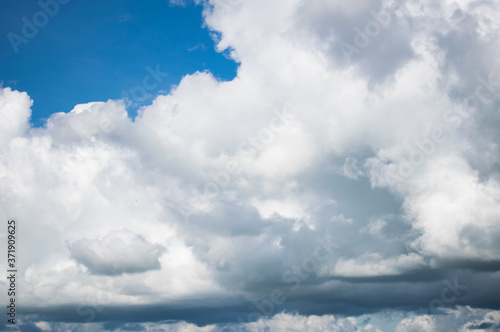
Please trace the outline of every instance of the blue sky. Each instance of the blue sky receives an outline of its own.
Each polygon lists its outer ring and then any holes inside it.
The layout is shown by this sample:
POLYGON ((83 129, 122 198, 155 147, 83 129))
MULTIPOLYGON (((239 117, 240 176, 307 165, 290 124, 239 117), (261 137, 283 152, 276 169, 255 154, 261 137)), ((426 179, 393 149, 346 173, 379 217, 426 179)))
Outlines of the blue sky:
POLYGON ((28 92, 34 101, 32 119, 34 126, 41 126, 49 115, 56 112, 69 112, 75 104, 127 97, 136 102, 128 108, 130 116, 135 117, 138 106, 150 103, 159 90, 168 92, 172 85, 178 84, 183 75, 208 70, 222 80, 231 80, 236 74, 237 64, 222 54, 215 51, 214 44, 209 29, 203 26, 202 6, 196 6, 191 1, 184 6, 171 6, 168 1, 83 1, 73 0, 61 5, 57 14, 49 19, 48 23, 38 29, 38 33, 26 43, 19 44, 17 54, 7 36, 10 31, 22 37, 23 16, 33 23, 33 16, 42 10, 37 1, 22 0, 18 1, 8 0, 1 3, 0 14, 0 79, 5 86, 28 92), (143 100, 138 89, 135 95, 131 90, 136 86, 142 86, 142 80, 148 73, 146 67, 156 70, 157 66, 164 72, 168 73, 154 89, 147 90, 151 97, 143 100))

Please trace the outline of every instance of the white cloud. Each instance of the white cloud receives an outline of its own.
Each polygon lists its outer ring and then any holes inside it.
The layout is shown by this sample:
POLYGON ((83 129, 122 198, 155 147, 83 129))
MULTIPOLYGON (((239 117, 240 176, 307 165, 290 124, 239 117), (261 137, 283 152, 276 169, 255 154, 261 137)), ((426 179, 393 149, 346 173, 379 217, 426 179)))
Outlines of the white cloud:
MULTIPOLYGON (((419 315, 405 318, 405 314, 401 312, 384 313, 352 317, 342 317, 331 315, 312 315, 308 316, 284 313, 278 314, 271 318, 261 319, 255 322, 250 323, 211 325, 200 327, 186 322, 170 323, 165 322, 151 323, 130 323, 117 326, 113 331, 148 330, 178 332, 213 332, 233 330, 242 331, 287 331, 328 332, 332 331, 345 332, 353 331, 372 332, 392 331, 401 332, 408 332, 412 331, 419 332, 444 332, 452 330, 461 332, 470 331, 496 331, 500 325, 499 312, 480 309, 472 309, 468 307, 459 307, 452 310, 448 310, 441 315, 430 316, 426 315, 419 315)), ((50 323, 41 321, 34 325, 45 331, 57 330, 90 331, 103 329, 102 323, 81 324, 61 323, 50 323)))
POLYGON ((349 157, 347 157, 342 167, 341 167, 336 171, 340 174, 350 179, 355 180, 364 175, 364 173, 360 168, 359 162, 355 158, 349 157))
POLYGON ((361 327, 357 319, 353 317, 341 318, 337 318, 332 315, 318 316, 304 316, 287 314, 283 313, 275 316, 271 319, 262 319, 257 322, 247 324, 247 328, 251 331, 262 331, 268 329, 271 331, 303 331, 318 332, 322 331, 343 332, 353 331, 376 332, 381 332, 382 330, 370 324, 363 327, 361 327))
POLYGON ((337 262, 333 268, 332 274, 345 277, 366 277, 383 275, 387 276, 400 274, 408 271, 415 270, 426 265, 424 258, 414 253, 413 253, 388 259, 383 259, 379 254, 376 253, 372 254, 366 254, 359 258, 346 260, 342 259, 337 262))
POLYGON ((482 309, 473 309, 469 307, 460 307, 453 310, 447 310, 444 314, 431 316, 427 315, 418 316, 411 318, 405 318, 396 326, 396 332, 417 331, 445 331, 452 330, 461 332, 470 331, 496 331, 500 326, 500 319, 498 311, 490 311, 482 309))
POLYGON ((387 222, 385 220, 381 219, 377 219, 377 220, 372 221, 366 226, 360 229, 360 233, 364 233, 367 232, 373 235, 380 236, 383 229, 387 226, 387 222))
POLYGON ((438 161, 429 163, 429 172, 415 180, 414 184, 415 188, 407 203, 407 208, 415 222, 415 228, 421 230, 423 234, 415 243, 423 252, 446 258, 466 258, 478 260, 491 260, 498 256, 497 240, 500 235, 497 230, 500 213, 500 191, 499 183, 493 178, 483 182, 477 177, 477 172, 471 169, 463 159, 456 156, 443 157, 438 161))
POLYGON ((22 93, 14 90, 14 91, 7 87, 8 88, 0 88, 0 107, 2 119, 3 119, 0 123, 0 144, 7 145, 10 139, 24 134, 27 129, 29 128, 28 121, 31 115, 31 109, 32 101, 26 93, 22 93))
MULTIPOLYGON (((25 272, 20 281, 24 304, 44 306, 86 302, 89 293, 106 292, 112 305, 176 303, 195 298, 205 298, 212 306, 230 299, 261 295, 269 288, 284 287, 281 275, 288 269, 300 267, 303 260, 314 253, 315 241, 329 234, 338 246, 315 270, 300 280, 301 287, 291 304, 313 301, 324 302, 320 295, 338 290, 338 279, 361 278, 404 278, 418 269, 426 282, 409 290, 406 299, 387 296, 388 306, 422 304, 421 293, 443 261, 484 263, 498 258, 500 204, 498 129, 498 86, 490 83, 493 93, 477 77, 499 79, 497 5, 490 1, 443 2, 423 0, 393 10, 390 23, 347 63, 340 48, 340 42, 354 43, 357 27, 364 29, 379 11, 394 3, 383 1, 348 6, 330 1, 243 1, 211 0, 203 13, 209 28, 222 34, 217 48, 231 50, 231 56, 241 63, 236 79, 223 83, 206 71, 186 75, 169 95, 159 96, 131 122, 122 101, 92 102, 76 106, 71 112, 53 114, 44 128, 29 128, 31 101, 27 94, 5 88, 0 91, 0 219, 17 218, 23 229, 21 252, 25 272), (128 280, 122 288, 108 285, 123 279, 121 272, 142 272, 143 278, 128 280), (294 117, 279 130, 273 130, 278 112, 286 110, 294 117), (476 97, 477 110, 470 114, 463 102, 465 97, 476 97), (475 95, 478 85, 487 96, 486 102, 475 95), (415 166, 404 176, 400 174, 412 159, 415 166), (401 181, 389 181, 387 171, 393 172, 401 181), (448 140, 435 133, 440 128, 448 140)), ((354 328, 357 323, 348 319, 289 316, 284 315, 265 323, 275 326, 319 326, 317 330, 354 328)), ((431 329, 436 319, 425 316, 403 320, 399 326, 431 329)), ((352 304, 367 303, 361 292, 350 292, 337 300, 352 304)), ((370 284, 365 287, 379 295, 381 284, 370 284)), ((480 303, 481 299, 463 297, 465 302, 480 303)), ((263 323, 257 321, 251 328, 260 329, 263 323)))
POLYGON ((437 331, 436 327, 432 319, 432 317, 428 316, 418 316, 413 319, 409 319, 407 318, 402 320, 398 325, 395 332, 414 332, 423 331, 430 332, 437 331))
POLYGON ((73 258, 78 262, 84 265, 89 269, 91 273, 107 275, 116 275, 126 273, 130 273, 145 272, 149 270, 156 270, 161 268, 159 257, 165 252, 165 248, 161 245, 149 243, 140 235, 131 232, 127 230, 120 230, 107 234, 103 239, 80 239, 73 243, 69 244, 69 249, 73 258))

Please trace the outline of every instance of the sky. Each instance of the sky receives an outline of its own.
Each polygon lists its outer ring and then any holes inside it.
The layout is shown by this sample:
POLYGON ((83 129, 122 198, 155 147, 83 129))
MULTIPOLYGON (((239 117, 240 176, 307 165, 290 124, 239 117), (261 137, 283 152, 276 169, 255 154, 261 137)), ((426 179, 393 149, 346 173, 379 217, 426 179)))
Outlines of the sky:
POLYGON ((207 70, 221 80, 232 80, 236 74, 237 64, 228 58, 224 52, 216 52, 211 30, 203 24, 202 7, 190 3, 185 6, 173 6, 167 1, 105 1, 72 1, 60 2, 42 1, 43 6, 36 1, 3 1, 0 13, 0 28, 3 36, 0 41, 0 72, 3 86, 27 92, 34 101, 31 120, 34 127, 41 127, 52 113, 71 111, 76 104, 113 99, 127 99, 127 110, 133 120, 137 114, 139 106, 150 103, 159 92, 167 93, 186 75, 194 72, 207 70), (148 68, 161 73, 159 81, 151 81, 147 89, 133 89, 137 86, 142 87, 144 77, 149 74, 148 68), (41 26, 33 25, 34 31, 28 28, 35 21, 41 26), (43 16, 37 15, 41 10, 48 19, 44 21, 43 16), (29 20, 27 25, 23 18, 29 20))
MULTIPOLYGON (((5 0, 0 5, 0 220, 0 246, 5 254, 8 247, 8 220, 16 221, 16 324, 0 321, 1 331, 413 331, 499 331, 500 323, 500 2, 491 0, 383 0, 347 2, 334 0, 214 0, 111 1, 43 0, 38 2, 5 0)), ((9 288, 7 255, 3 254, 0 269, 1 304, 7 306, 9 288)))

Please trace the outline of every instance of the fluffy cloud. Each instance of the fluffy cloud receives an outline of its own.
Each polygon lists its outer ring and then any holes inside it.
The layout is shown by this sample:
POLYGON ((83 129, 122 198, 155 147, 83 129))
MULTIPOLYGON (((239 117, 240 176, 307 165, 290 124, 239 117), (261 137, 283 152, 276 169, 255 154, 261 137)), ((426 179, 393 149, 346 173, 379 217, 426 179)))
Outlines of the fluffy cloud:
POLYGON ((29 128, 28 121, 31 115, 30 108, 32 104, 32 101, 26 93, 19 93, 9 88, 2 88, 0 91, 0 107, 3 111, 1 116, 5 119, 0 123, 0 144, 6 144, 11 138, 23 135, 28 128, 29 128))
POLYGON ((261 331, 267 329, 273 331, 333 331, 337 332, 346 331, 381 332, 382 330, 370 324, 363 327, 361 327, 357 319, 353 317, 343 318, 337 318, 331 315, 325 316, 311 316, 307 317, 295 315, 283 314, 279 314, 271 319, 261 320, 255 323, 250 323, 246 328, 250 331, 261 331))
POLYGON ((462 332, 469 331, 496 331, 500 326, 499 311, 493 311, 489 312, 485 310, 477 309, 473 309, 469 307, 462 307, 455 310, 447 310, 446 314, 432 316, 426 315, 403 319, 396 327, 396 332, 417 331, 438 331, 453 330, 462 332))
POLYGON ((148 242, 140 235, 125 230, 112 232, 101 239, 80 239, 74 243, 70 244, 69 249, 73 258, 78 262, 88 267, 91 272, 96 274, 115 275, 125 273, 143 272, 154 269, 160 269, 159 256, 165 252, 165 248, 160 245, 155 245, 148 242))
MULTIPOLYGON (((134 121, 128 118, 123 101, 93 102, 76 106, 71 112, 53 114, 42 129, 29 127, 31 101, 26 93, 5 88, 0 91, 0 194, 0 219, 17 218, 23 230, 21 252, 24 275, 20 282, 22 300, 34 314, 59 317, 40 308, 66 305, 75 321, 107 319, 124 308, 132 311, 140 306, 150 306, 141 321, 170 319, 157 313, 160 305, 172 317, 198 324, 235 321, 259 310, 255 303, 272 303, 271 316, 285 310, 308 314, 342 313, 353 316, 374 310, 427 307, 436 298, 442 302, 443 282, 458 277, 469 286, 452 303, 494 309, 498 292, 500 196, 498 129, 499 79, 498 5, 490 1, 443 2, 424 0, 412 3, 381 1, 347 6, 333 1, 244 1, 212 0, 203 3, 205 23, 218 35, 218 50, 226 50, 240 65, 236 79, 223 83, 206 71, 186 75, 168 95, 158 96, 151 105, 142 108, 134 121), (326 239, 332 244, 323 260, 315 258, 317 243, 326 239), (269 302, 276 288, 288 299, 280 305, 269 302), (214 309, 204 316, 197 311, 199 307, 214 309)), ((356 318, 280 315, 247 324, 250 330, 286 328, 347 331, 359 328, 356 318)), ((434 314, 401 319, 398 329, 442 329, 434 314)), ((477 321, 474 326, 494 326, 497 321, 477 321)), ((378 331, 381 327, 362 325, 366 331, 378 331)))
POLYGON ((435 316, 409 314, 411 318, 403 318, 409 315, 400 312, 390 316, 386 313, 353 317, 338 317, 333 315, 309 316, 282 313, 268 319, 261 319, 255 322, 249 323, 210 325, 202 327, 184 322, 174 323, 170 322, 117 324, 111 323, 91 323, 87 324, 59 323, 40 321, 34 323, 21 325, 26 329, 30 328, 37 331, 50 331, 69 330, 79 332, 101 330, 118 331, 147 331, 152 329, 156 331, 187 332, 252 331, 289 331, 326 332, 334 331, 343 332, 356 331, 371 332, 394 331, 398 332, 419 331, 429 332, 438 331, 497 331, 500 325, 499 312, 479 309, 473 309, 469 307, 460 307, 435 316))

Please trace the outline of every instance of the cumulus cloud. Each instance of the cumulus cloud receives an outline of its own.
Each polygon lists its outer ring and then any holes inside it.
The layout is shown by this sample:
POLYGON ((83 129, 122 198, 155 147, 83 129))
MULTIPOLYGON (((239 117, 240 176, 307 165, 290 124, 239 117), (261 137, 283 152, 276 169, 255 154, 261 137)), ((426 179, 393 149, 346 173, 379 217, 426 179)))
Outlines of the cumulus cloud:
POLYGON ((430 316, 428 315, 416 316, 412 318, 406 318, 400 321, 396 328, 396 332, 417 331, 443 331, 447 330, 464 331, 496 331, 500 327, 499 311, 489 311, 478 309, 473 309, 469 307, 461 307, 454 310, 447 310, 446 314, 430 316))
MULTIPOLYGON (((0 92, 0 219, 17 218, 23 226, 23 241, 36 250, 21 247, 25 274, 20 281, 22 300, 34 314, 59 317, 40 308, 69 305, 74 320, 117 318, 115 312, 147 307, 148 313, 128 324, 171 319, 189 321, 174 328, 197 330, 192 324, 209 325, 235 322, 242 317, 249 330, 294 328, 315 331, 385 330, 383 326, 364 324, 356 316, 387 308, 404 313, 434 303, 465 306, 445 317, 461 314, 460 329, 496 328, 496 316, 473 308, 498 309, 500 216, 499 83, 498 5, 492 1, 379 1, 346 5, 335 1, 244 1, 212 0, 203 2, 205 24, 218 35, 217 48, 241 64, 233 81, 219 81, 209 72, 188 73, 169 94, 159 96, 130 120, 123 101, 91 102, 76 106, 70 112, 53 114, 42 129, 29 127, 31 101, 27 93, 4 88, 0 92), (469 287, 448 303, 440 298, 447 281, 457 278, 469 287), (287 298, 284 303, 269 302, 276 288, 287 298), (317 256, 320 241, 328 241, 328 250, 317 256), (144 277, 126 280, 126 274, 141 272, 144 277), (254 312, 267 317, 246 319, 254 312), (200 313, 199 308, 210 308, 210 315, 200 313), (255 303, 266 303, 264 314, 255 303), (91 299, 87 294, 106 294, 91 299), (77 312, 80 302, 88 306, 77 312), (300 314, 279 314, 284 310, 300 314)), ((439 315, 423 314, 397 320, 399 330, 447 330, 439 315)), ((37 323, 42 330, 52 323, 37 323)))
POLYGON ((146 331, 150 330, 170 332, 200 332, 245 331, 249 332, 258 331, 287 331, 328 332, 332 331, 345 332, 353 331, 374 332, 390 331, 403 332, 413 331, 417 332, 446 331, 497 331, 499 327, 499 312, 480 309, 473 309, 469 307, 460 307, 435 316, 407 314, 400 312, 394 315, 380 314, 369 314, 361 316, 342 317, 331 315, 314 315, 306 316, 294 314, 282 313, 271 318, 261 319, 255 322, 231 324, 213 324, 201 327, 185 322, 129 323, 122 324, 110 323, 97 323, 81 324, 38 321, 32 324, 21 325, 27 329, 37 327, 40 331, 67 330, 80 332, 100 330, 123 331, 146 331))
POLYGON ((352 317, 342 318, 337 318, 331 315, 323 316, 316 316, 312 315, 307 317, 297 315, 283 314, 279 314, 270 319, 260 320, 254 323, 250 323, 245 327, 250 331, 261 331, 267 329, 273 331, 339 331, 353 331, 376 332, 381 332, 382 330, 370 324, 362 327, 356 318, 352 317))
POLYGON ((0 123, 0 144, 5 144, 12 138, 23 135, 29 127, 28 121, 31 115, 30 108, 33 102, 29 97, 27 93, 20 93, 7 87, 8 88, 0 88, 0 108, 3 112, 1 114, 4 120, 0 123))
POLYGON ((115 275, 125 273, 144 272, 150 270, 157 270, 161 268, 158 258, 167 250, 161 245, 149 243, 141 235, 125 230, 120 231, 114 231, 101 239, 80 239, 69 245, 69 249, 72 256, 76 261, 84 265, 89 269, 91 273, 109 275, 115 275))

